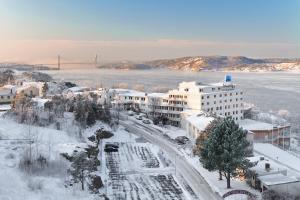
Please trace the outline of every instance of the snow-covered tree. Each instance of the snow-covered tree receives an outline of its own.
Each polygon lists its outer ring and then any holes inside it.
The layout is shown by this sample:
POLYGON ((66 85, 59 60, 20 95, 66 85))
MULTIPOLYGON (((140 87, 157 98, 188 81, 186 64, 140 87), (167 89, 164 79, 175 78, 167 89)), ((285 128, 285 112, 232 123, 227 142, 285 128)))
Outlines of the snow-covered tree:
POLYGON ((246 158, 247 152, 247 148, 249 144, 246 138, 247 131, 242 130, 231 117, 224 119, 214 127, 209 134, 207 139, 204 143, 203 148, 201 152, 201 156, 200 160, 204 167, 210 171, 215 171, 217 170, 225 176, 227 181, 227 188, 230 188, 230 178, 236 174, 236 170, 239 168, 245 169, 248 166, 246 158))
POLYGON ((93 160, 88 158, 87 154, 84 152, 80 152, 76 154, 75 154, 72 160, 72 162, 70 172, 72 176, 75 183, 80 183, 83 191, 85 188, 85 183, 90 171, 93 167, 93 160))
POLYGON ((42 91, 43 97, 46 97, 47 93, 48 89, 49 91, 49 87, 47 83, 48 82, 45 82, 42 88, 42 91))

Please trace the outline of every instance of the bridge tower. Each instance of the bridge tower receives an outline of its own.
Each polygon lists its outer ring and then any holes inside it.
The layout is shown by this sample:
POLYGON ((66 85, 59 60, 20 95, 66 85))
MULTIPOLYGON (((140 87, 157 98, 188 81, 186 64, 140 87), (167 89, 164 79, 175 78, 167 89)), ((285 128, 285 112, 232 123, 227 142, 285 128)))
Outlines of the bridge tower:
POLYGON ((57 69, 60 70, 60 55, 58 55, 58 58, 57 69))
POLYGON ((96 54, 94 62, 95 67, 97 67, 98 61, 98 55, 96 54))

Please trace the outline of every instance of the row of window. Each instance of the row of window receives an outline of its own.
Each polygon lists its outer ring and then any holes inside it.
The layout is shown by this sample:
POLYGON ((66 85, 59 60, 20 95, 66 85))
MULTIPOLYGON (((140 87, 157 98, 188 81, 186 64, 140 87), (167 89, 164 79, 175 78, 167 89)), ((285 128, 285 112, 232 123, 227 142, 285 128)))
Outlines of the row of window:
MULTIPOLYGON (((141 101, 145 101, 145 97, 134 97, 134 100, 140 100, 141 98, 141 101)), ((128 98, 129 100, 133 100, 133 97, 132 96, 128 96, 128 98)), ((127 96, 125 96, 124 99, 127 100, 127 96)))
POLYGON ((186 100, 187 96, 188 95, 169 95, 169 98, 185 98, 186 100))
MULTIPOLYGON (((209 112, 210 111, 214 111, 214 108, 213 107, 205 109, 209 112)), ((217 111, 222 110, 222 106, 218 107, 216 107, 215 110, 217 111)), ((230 106, 225 106, 224 109, 230 109, 230 106)), ((233 111, 233 114, 238 114, 238 111, 233 111)), ((240 112, 243 113, 242 109, 240 112)))
MULTIPOLYGON (((238 104, 233 104, 233 108, 236 108, 234 107, 238 108, 238 104)), ((201 105, 204 106, 205 104, 205 102, 202 102, 201 105)), ((210 105, 210 102, 206 102, 206 105, 210 105)), ((214 100, 214 104, 217 104, 216 100, 215 102, 214 100)), ((219 103, 222 103, 222 100, 220 100, 219 103)), ((227 100, 224 100, 225 103, 227 103, 227 100)), ((232 102, 232 99, 230 99, 230 102, 232 102)), ((241 106, 243 106, 243 103, 241 103, 241 106)), ((241 99, 242 101, 242 98, 241 99)), ((229 106, 230 108, 230 105, 229 106)))
MULTIPOLYGON (((9 99, 12 98, 10 96, 6 96, 8 100, 9 99)), ((5 96, 1 96, 0 98, 3 99, 5 98, 5 96)))
MULTIPOLYGON (((219 94, 219 97, 222 97, 224 95, 225 97, 230 96, 233 96, 233 93, 229 93, 229 95, 226 93, 224 94, 219 94)), ((210 97, 210 95, 207 95, 206 97, 208 100, 210 97)), ((215 98, 218 96, 215 94, 212 96, 215 98)), ((240 92, 240 95, 243 95, 243 92, 240 92)), ((202 99, 206 98, 205 97, 206 96, 202 96, 202 99)), ((236 95, 239 95, 238 91, 237 93, 236 91, 236 95)))
POLYGON ((179 101, 169 101, 169 104, 176 104, 183 105, 187 105, 187 102, 179 101))
POLYGON ((181 107, 177 107, 163 106, 155 106, 154 108, 159 110, 163 110, 178 111, 183 111, 183 108, 181 107))
MULTIPOLYGON (((227 85, 226 89, 233 89, 236 87, 232 86, 228 87, 227 85)), ((201 88, 200 87, 199 92, 203 92, 203 89, 201 88)), ((212 91, 215 91, 217 89, 215 88, 211 88, 212 91)), ((222 88, 218 87, 217 90, 220 91, 221 89, 222 88)), ((223 86, 223 91, 225 89, 223 86)))

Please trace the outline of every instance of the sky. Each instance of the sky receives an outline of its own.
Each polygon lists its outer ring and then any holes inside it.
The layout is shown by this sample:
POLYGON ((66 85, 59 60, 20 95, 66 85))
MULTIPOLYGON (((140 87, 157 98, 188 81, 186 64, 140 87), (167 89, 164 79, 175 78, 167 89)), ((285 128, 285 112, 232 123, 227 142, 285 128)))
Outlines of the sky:
POLYGON ((146 60, 187 56, 215 55, 244 56, 260 58, 265 57, 286 57, 291 58, 300 57, 300 0, 251 0, 245 1, 235 0, 125 0, 10 0, 0 0, 0 62, 15 62, 42 63, 53 62, 59 53, 63 60, 92 61, 97 53, 102 62, 110 62, 124 60, 146 60))

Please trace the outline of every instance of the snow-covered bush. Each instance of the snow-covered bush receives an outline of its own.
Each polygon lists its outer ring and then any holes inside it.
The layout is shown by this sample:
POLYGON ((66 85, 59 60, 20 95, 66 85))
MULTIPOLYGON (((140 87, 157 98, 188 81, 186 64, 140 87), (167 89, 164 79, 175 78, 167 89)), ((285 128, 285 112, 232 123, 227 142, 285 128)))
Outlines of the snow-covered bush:
POLYGON ((43 188, 43 180, 38 178, 29 178, 28 183, 27 185, 30 190, 33 191, 41 191, 43 188))

